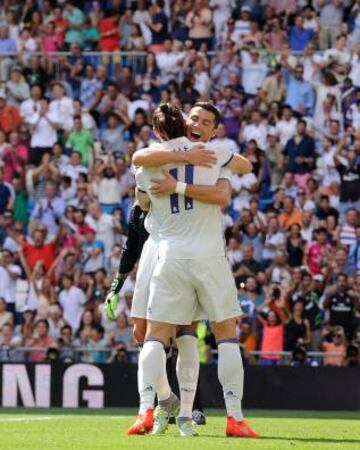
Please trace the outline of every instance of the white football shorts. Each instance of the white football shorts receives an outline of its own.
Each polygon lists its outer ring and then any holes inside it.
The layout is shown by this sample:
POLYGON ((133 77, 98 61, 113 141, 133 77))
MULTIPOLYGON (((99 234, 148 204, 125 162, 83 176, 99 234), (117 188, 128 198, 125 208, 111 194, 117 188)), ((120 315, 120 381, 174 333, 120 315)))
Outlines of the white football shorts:
POLYGON ((228 261, 225 257, 189 259, 174 259, 158 260, 150 284, 150 294, 147 312, 147 319, 151 320, 179 325, 187 325, 194 321, 206 318, 211 321, 219 322, 240 316, 241 312, 240 304, 237 297, 237 291, 234 280, 228 261))
POLYGON ((150 283, 152 276, 154 270, 158 261, 158 241, 149 236, 144 245, 141 254, 138 267, 134 291, 131 312, 131 317, 146 319, 150 288, 150 283))

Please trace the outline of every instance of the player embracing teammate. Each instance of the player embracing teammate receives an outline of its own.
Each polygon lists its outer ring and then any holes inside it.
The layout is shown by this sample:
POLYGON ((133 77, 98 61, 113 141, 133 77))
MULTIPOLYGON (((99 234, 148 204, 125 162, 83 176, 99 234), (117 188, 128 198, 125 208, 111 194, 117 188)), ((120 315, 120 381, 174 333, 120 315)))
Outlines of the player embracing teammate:
MULTIPOLYGON (((186 130, 180 110, 169 105, 162 105, 155 111, 153 119, 154 129, 161 143, 151 148, 137 152, 134 156, 134 164, 141 167, 137 172, 138 199, 143 208, 151 210, 146 219, 151 240, 146 241, 140 261, 132 315, 137 316, 137 296, 145 303, 147 324, 145 340, 139 359, 138 384, 140 396, 140 410, 135 426, 143 424, 143 432, 149 431, 155 392, 158 396, 159 404, 155 411, 153 433, 157 434, 166 430, 169 413, 177 411, 178 403, 176 396, 171 393, 166 376, 166 356, 164 350, 176 328, 179 353, 177 369, 181 398, 180 413, 178 419, 180 434, 184 436, 196 435, 191 423, 191 414, 199 370, 193 322, 202 319, 210 320, 218 345, 218 376, 223 389, 227 413, 226 435, 230 436, 247 437, 258 436, 243 418, 241 404, 243 389, 243 366, 236 331, 236 318, 241 314, 234 280, 225 255, 220 206, 227 204, 231 196, 230 171, 245 173, 251 170, 251 164, 239 155, 235 155, 221 145, 206 144, 215 154, 202 155, 197 166, 191 155, 196 141, 206 142, 212 137, 219 122, 219 114, 215 107, 208 103, 199 103, 193 107, 186 122, 186 130), (165 174, 163 166, 168 164, 165 174)), ((110 315, 114 314, 117 297, 110 294, 107 307, 110 315)), ((145 318, 142 304, 141 320, 145 318)), ((118 290, 120 282, 115 287, 114 291, 118 290)))

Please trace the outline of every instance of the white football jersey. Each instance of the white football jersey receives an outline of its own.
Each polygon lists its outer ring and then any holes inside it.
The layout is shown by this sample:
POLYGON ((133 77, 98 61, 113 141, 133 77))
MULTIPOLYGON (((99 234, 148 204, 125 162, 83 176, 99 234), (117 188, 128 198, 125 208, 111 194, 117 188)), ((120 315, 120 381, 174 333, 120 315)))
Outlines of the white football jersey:
MULTIPOLYGON (((151 200, 151 207, 148 226, 154 220, 160 241, 159 248, 159 257, 169 259, 191 259, 221 256, 225 256, 220 207, 216 205, 206 204, 196 200, 176 194, 160 197, 153 196, 149 190, 152 185, 151 178, 163 178, 162 168, 141 168, 136 171, 136 180, 139 190, 147 193, 151 200)), ((222 172, 222 168, 229 163, 233 156, 232 152, 225 146, 217 144, 207 143, 206 147, 216 152, 217 164, 210 168, 182 164, 167 166, 168 171, 178 180, 189 184, 206 185, 214 185, 223 173, 225 178, 229 178, 227 171, 222 172)), ((183 137, 161 143, 164 150, 183 151, 188 151, 197 144, 183 137)))

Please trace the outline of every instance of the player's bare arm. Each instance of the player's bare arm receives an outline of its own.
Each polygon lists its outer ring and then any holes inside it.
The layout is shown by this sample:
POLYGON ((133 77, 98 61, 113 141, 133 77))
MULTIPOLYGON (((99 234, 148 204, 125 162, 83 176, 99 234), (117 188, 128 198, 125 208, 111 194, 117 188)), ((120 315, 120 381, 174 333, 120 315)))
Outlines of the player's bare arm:
POLYGON ((237 154, 233 154, 233 157, 225 167, 236 173, 240 175, 244 175, 251 172, 252 170, 252 164, 248 159, 241 155, 237 154))
MULTIPOLYGON (((211 204, 215 204, 223 207, 227 206, 231 198, 231 186, 229 181, 225 179, 219 179, 214 186, 186 184, 185 195, 201 202, 211 204)), ((176 179, 165 170, 163 170, 164 178, 152 178, 151 181, 153 184, 150 190, 151 194, 157 197, 169 195, 177 192, 177 187, 178 183, 176 179)))
POLYGON ((203 144, 198 144, 189 151, 181 151, 177 152, 164 150, 160 150, 153 148, 142 149, 134 153, 132 160, 133 164, 138 167, 157 167, 169 164, 191 164, 195 166, 211 167, 216 164, 217 160, 215 152, 211 150, 207 150, 203 144))
POLYGON ((150 208, 150 204, 151 202, 149 197, 146 193, 141 191, 137 188, 136 188, 135 192, 136 200, 138 201, 139 205, 143 211, 148 211, 150 208))

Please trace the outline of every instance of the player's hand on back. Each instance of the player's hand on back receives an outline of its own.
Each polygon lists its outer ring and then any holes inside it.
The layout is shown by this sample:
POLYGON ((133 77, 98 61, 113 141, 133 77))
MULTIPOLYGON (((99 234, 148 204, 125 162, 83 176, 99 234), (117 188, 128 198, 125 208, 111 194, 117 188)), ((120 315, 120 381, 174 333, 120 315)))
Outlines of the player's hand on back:
POLYGON ((196 166, 211 167, 216 164, 217 160, 215 152, 211 150, 206 149, 205 145, 201 144, 197 144, 187 153, 188 163, 196 166))
POLYGON ((163 169, 164 178, 151 178, 150 180, 152 184, 151 188, 150 189, 151 194, 157 197, 159 197, 175 193, 177 181, 172 175, 170 175, 168 171, 164 170, 163 169))

